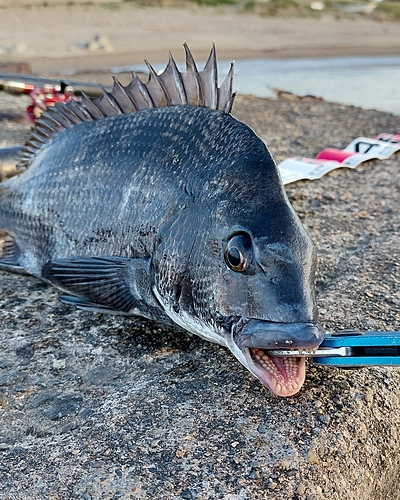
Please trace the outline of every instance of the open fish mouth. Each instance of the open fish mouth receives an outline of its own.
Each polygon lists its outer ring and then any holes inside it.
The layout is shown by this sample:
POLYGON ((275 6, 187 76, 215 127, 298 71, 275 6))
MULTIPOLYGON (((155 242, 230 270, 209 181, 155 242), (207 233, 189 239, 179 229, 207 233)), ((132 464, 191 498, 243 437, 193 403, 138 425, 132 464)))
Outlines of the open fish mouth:
POLYGON ((268 354, 268 350, 253 348, 249 348, 244 351, 245 358, 247 362, 247 367, 261 382, 265 386, 273 393, 278 396, 287 397, 296 394, 301 388, 305 380, 306 369, 305 368, 305 357, 274 357, 268 354))
POLYGON ((291 396, 299 392, 304 382, 306 373, 305 364, 305 357, 295 357, 291 356, 281 357, 272 356, 269 351, 277 349, 316 349, 324 339, 325 332, 321 327, 312 322, 298 323, 277 323, 259 320, 240 320, 232 329, 231 341, 229 346, 239 361, 273 393, 278 396, 285 397, 291 396))

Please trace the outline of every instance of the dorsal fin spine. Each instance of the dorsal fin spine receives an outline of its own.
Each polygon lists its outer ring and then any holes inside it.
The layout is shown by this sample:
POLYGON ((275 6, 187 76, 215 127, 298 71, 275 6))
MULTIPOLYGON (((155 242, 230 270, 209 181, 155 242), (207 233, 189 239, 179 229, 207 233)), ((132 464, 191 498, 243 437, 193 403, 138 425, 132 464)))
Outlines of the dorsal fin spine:
POLYGON ((179 71, 171 53, 169 51, 169 60, 167 66, 163 72, 159 76, 163 84, 171 99, 172 105, 179 104, 187 104, 187 98, 184 85, 181 74, 179 71))
POLYGON ((55 129, 52 123, 48 120, 41 120, 40 127, 42 129, 46 131, 52 135, 57 132, 57 129, 55 129))
POLYGON ((73 125, 77 124, 82 122, 82 121, 71 108, 69 105, 69 107, 61 105, 61 103, 58 103, 57 110, 60 113, 73 125))
POLYGON ((232 91, 233 83, 233 63, 222 85, 218 88, 218 76, 216 52, 214 43, 203 70, 199 72, 195 61, 188 45, 184 43, 186 59, 186 72, 180 72, 172 55, 169 52, 169 60, 165 69, 161 74, 157 74, 152 66, 146 61, 149 71, 149 79, 144 84, 133 70, 131 82, 125 87, 115 78, 112 92, 107 92, 103 87, 103 93, 98 99, 92 99, 83 93, 81 103, 71 100, 66 104, 58 103, 53 107, 48 109, 37 122, 22 150, 21 160, 16 167, 20 170, 25 170, 42 147, 55 135, 64 130, 82 122, 100 119, 117 115, 134 112, 149 108, 183 104, 220 110, 230 113, 235 95, 232 91))
POLYGON ((56 133, 59 131, 64 129, 64 127, 62 127, 58 120, 54 119, 53 118, 51 114, 52 113, 47 113, 43 114, 40 121, 48 124, 53 128, 55 133, 56 133))
POLYGON ((154 107, 154 103, 153 103, 145 85, 141 81, 139 77, 136 72, 132 71, 132 78, 130 84, 124 88, 127 94, 133 101, 138 111, 148 108, 154 107))
POLYGON ((133 101, 127 93, 125 89, 117 79, 113 76, 114 85, 113 87, 112 94, 114 97, 120 108, 124 113, 128 113, 138 111, 133 101))
POLYGON ((74 112, 74 113, 82 122, 84 121, 88 121, 93 120, 91 116, 85 108, 79 104, 75 100, 71 100, 69 104, 69 109, 74 112))
POLYGON ((213 46, 208 59, 204 68, 200 73, 200 78, 202 85, 203 89, 203 93, 205 97, 205 106, 213 109, 217 109, 218 103, 218 72, 216 56, 215 44, 213 42, 213 46))
POLYGON ((81 103, 82 105, 86 110, 92 118, 94 120, 104 117, 103 113, 101 111, 97 106, 94 100, 90 99, 85 93, 82 93, 82 99, 81 103))
POLYGON ((163 107, 172 105, 171 100, 162 83, 162 82, 152 66, 147 60, 144 61, 149 69, 149 77, 148 81, 146 85, 155 107, 163 107))
POLYGON ((188 46, 185 41, 184 45, 186 57, 186 73, 182 74, 184 84, 189 105, 198 106, 204 106, 204 102, 202 89, 200 76, 194 59, 188 46))
POLYGON ((107 99, 107 100, 117 113, 121 115, 122 111, 118 104, 115 100, 111 92, 110 94, 104 87, 105 86, 100 85, 101 88, 103 92, 103 97, 107 99))
POLYGON ((38 129, 34 129, 36 130, 32 133, 31 137, 33 140, 34 141, 44 144, 45 144, 46 140, 42 138, 39 134, 39 130, 38 129))
POLYGON ((36 129, 38 134, 44 139, 44 143, 51 139, 51 138, 54 134, 49 133, 45 130, 43 126, 39 127, 36 129))
POLYGON ((232 107, 235 95, 232 90, 233 86, 234 63, 232 61, 229 72, 220 88, 218 90, 218 105, 217 109, 222 110, 229 113, 232 107))

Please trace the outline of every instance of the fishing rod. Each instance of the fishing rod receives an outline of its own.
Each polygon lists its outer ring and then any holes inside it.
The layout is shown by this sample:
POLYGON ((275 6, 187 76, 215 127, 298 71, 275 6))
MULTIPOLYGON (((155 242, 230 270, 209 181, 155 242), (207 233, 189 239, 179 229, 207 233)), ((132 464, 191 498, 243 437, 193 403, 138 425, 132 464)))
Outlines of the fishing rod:
MULTIPOLYGON (((80 96, 84 93, 92 97, 100 97, 103 92, 101 87, 97 84, 81 82, 65 79, 51 79, 21 74, 0 74, 0 91, 8 92, 12 94, 29 94, 36 88, 45 88, 52 89, 60 93, 66 93, 70 95, 80 96)), ((105 87, 107 91, 112 91, 112 87, 105 87)))
MULTIPOLYGON (((29 95, 32 101, 26 110, 26 117, 33 124, 48 107, 54 106, 58 102, 65 103, 72 99, 80 100, 81 96, 85 94, 94 98, 99 97, 103 94, 103 88, 98 84, 79 82, 64 79, 60 80, 44 78, 28 75, 4 74, 0 74, 0 90, 11 94, 20 95, 29 95)), ((113 87, 107 86, 104 89, 111 92, 113 87)))
MULTIPOLYGON (((79 100, 82 95, 85 94, 93 98, 100 97, 103 93, 103 89, 99 84, 81 82, 65 79, 59 80, 39 77, 23 74, 0 74, 0 91, 16 95, 29 95, 31 99, 31 104, 27 107, 25 115, 28 120, 33 124, 47 108, 53 106, 58 102, 66 103, 71 99, 79 100)), ((19 158, 22 146, 17 146, 0 148, 0 182, 18 173, 15 166, 19 158)), ((111 91, 112 87, 106 85, 105 90, 111 91)))

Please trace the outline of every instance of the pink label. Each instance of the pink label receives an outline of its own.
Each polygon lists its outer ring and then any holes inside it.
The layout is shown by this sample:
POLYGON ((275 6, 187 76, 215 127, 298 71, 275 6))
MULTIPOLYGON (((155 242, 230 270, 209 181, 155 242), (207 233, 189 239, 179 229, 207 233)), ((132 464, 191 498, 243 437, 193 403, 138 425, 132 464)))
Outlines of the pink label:
POLYGON ((354 153, 332 148, 328 148, 323 150, 318 154, 316 158, 322 160, 320 159, 329 160, 334 160, 340 162, 340 163, 350 156, 354 155, 356 153, 354 153))
POLYGON ((383 142, 387 142, 395 144, 400 143, 400 132, 396 135, 385 133, 381 133, 374 138, 383 142))

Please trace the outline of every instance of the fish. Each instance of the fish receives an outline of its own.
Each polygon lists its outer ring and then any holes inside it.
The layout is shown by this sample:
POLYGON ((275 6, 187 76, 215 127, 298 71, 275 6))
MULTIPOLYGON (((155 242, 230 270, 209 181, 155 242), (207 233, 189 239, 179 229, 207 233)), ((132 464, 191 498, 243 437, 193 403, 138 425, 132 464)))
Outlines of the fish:
POLYGON ((233 91, 233 63, 220 87, 218 79, 218 64, 214 44, 203 70, 199 71, 189 47, 185 44, 186 70, 180 71, 171 53, 165 70, 158 75, 148 61, 149 76, 144 84, 133 71, 131 82, 125 87, 115 78, 113 88, 94 100, 84 95, 81 102, 58 103, 47 110, 37 122, 24 146, 18 166, 21 174, 0 184, 0 227, 7 235, 3 245, 0 270, 31 275, 61 290, 60 301, 81 309, 100 313, 142 317, 181 329, 228 348, 239 361, 276 396, 291 396, 299 391, 305 379, 305 357, 273 357, 269 351, 276 349, 315 349, 324 339, 324 329, 318 324, 315 291, 316 252, 313 243, 288 200, 276 165, 266 145, 249 126, 233 117, 231 111, 235 95, 233 91))

